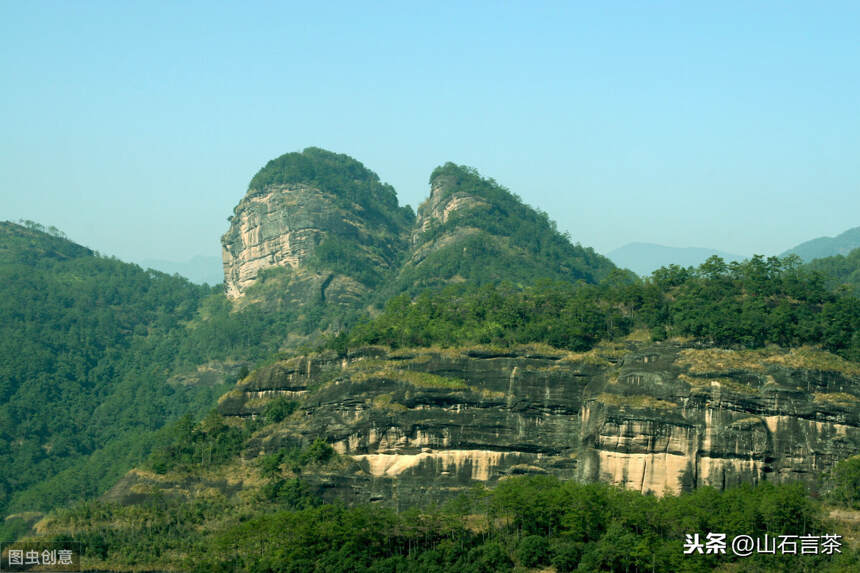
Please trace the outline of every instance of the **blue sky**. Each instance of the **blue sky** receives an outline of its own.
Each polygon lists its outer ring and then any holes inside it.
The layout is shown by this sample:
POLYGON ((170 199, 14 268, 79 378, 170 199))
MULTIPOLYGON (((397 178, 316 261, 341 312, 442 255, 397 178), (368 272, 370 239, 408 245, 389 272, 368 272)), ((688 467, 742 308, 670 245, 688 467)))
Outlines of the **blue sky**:
POLYGON ((860 8, 857 3, 769 3, 559 2, 358 2, 302 3, 0 2, 0 219, 30 219, 58 227, 79 243, 127 260, 150 258, 185 260, 196 254, 219 255, 228 217, 254 173, 272 157, 313 145, 354 156, 396 188, 401 201, 416 206, 427 196, 429 172, 445 160, 473 166, 549 213, 574 239, 603 253, 633 241, 714 248, 741 254, 775 254, 806 240, 860 225, 860 8))

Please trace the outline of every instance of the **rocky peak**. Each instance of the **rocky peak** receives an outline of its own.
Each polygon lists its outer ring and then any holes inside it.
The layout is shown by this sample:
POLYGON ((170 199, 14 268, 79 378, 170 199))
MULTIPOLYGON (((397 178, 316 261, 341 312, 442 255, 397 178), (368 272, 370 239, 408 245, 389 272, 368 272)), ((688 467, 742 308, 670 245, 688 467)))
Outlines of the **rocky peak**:
POLYGON ((325 284, 344 276, 360 287, 373 288, 373 279, 397 264, 412 222, 411 210, 399 207, 394 189, 380 181, 377 175, 352 158, 315 148, 309 148, 300 153, 289 153, 271 161, 253 177, 247 193, 234 210, 229 229, 222 239, 226 292, 232 298, 238 298, 255 283, 263 270, 286 266, 300 274, 321 273, 325 284), (373 274, 362 271, 362 265, 374 269, 373 274))
POLYGON ((369 296, 378 302, 403 292, 414 294, 423 289, 464 280, 487 282, 506 280, 516 284, 528 284, 539 278, 595 282, 615 268, 610 261, 590 250, 571 244, 569 237, 560 234, 546 214, 523 203, 521 199, 491 179, 482 178, 475 169, 448 163, 435 169, 430 177, 430 196, 419 206, 417 220, 409 207, 398 207, 395 191, 355 159, 311 147, 302 152, 287 154, 269 162, 251 181, 247 194, 235 209, 230 228, 222 239, 226 291, 231 298, 240 298, 267 268, 288 267, 300 276, 316 272, 314 286, 300 289, 293 298, 299 300, 307 292, 314 293, 338 285, 349 291, 352 303, 369 296))
POLYGON ((468 210, 480 206, 489 207, 489 203, 481 197, 457 188, 458 180, 452 175, 442 174, 431 178, 431 189, 429 198, 419 205, 416 222, 412 235, 412 246, 421 242, 421 236, 435 225, 441 225, 447 223, 453 213, 468 210))
POLYGON ((334 211, 333 201, 327 195, 312 187, 301 184, 280 184, 267 186, 264 190, 246 196, 235 209, 230 228, 222 239, 222 249, 227 295, 233 298, 239 297, 247 287, 254 283, 261 271, 275 266, 287 266, 296 269, 305 262, 324 238, 329 226, 324 215, 334 211))

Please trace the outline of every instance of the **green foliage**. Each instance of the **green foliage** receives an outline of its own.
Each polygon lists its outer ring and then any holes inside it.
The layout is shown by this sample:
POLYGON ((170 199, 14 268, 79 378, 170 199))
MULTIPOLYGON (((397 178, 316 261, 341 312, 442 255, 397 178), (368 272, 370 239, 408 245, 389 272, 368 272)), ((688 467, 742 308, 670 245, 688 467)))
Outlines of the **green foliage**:
POLYGON ((302 451, 300 458, 302 465, 310 463, 326 463, 334 456, 334 449, 324 440, 318 437, 313 443, 302 451))
POLYGON ((263 414, 264 421, 269 424, 281 422, 293 413, 298 406, 298 402, 279 396, 267 404, 263 414))
POLYGON ((829 485, 830 489, 828 497, 836 503, 857 509, 860 509, 860 455, 855 455, 836 464, 832 469, 829 478, 829 485))
MULTIPOLYGON (((390 299, 382 314, 372 321, 355 327, 346 339, 346 345, 385 344, 393 347, 443 345, 448 346, 478 343, 507 345, 534 342, 544 342, 560 348, 587 350, 600 339, 626 335, 631 325, 618 308, 605 304, 595 296, 597 287, 547 281, 522 290, 508 285, 452 285, 435 294, 424 292, 412 302, 406 294, 390 299)), ((344 339, 333 341, 332 346, 343 346, 344 339)))
POLYGON ((544 212, 524 204, 520 198, 491 179, 484 179, 472 168, 448 163, 435 169, 431 177, 434 188, 434 201, 456 194, 475 198, 466 207, 449 212, 444 223, 436 221, 418 236, 419 245, 429 245, 446 235, 456 239, 439 241, 418 264, 410 263, 403 268, 396 281, 388 285, 380 294, 382 299, 405 292, 414 296, 424 289, 464 280, 481 284, 504 280, 523 285, 533 284, 540 279, 574 282, 578 280, 595 283, 607 277, 616 268, 611 262, 591 249, 572 244, 569 236, 558 231, 555 222, 544 212))
POLYGON ((175 435, 160 434, 158 429, 188 413, 199 418, 235 378, 225 371, 211 384, 168 383, 174 374, 195 374, 198 365, 228 361, 255 362, 279 352, 285 333, 302 327, 291 305, 285 302, 278 308, 253 304, 236 310, 223 294, 187 280, 102 257, 55 234, 46 234, 35 224, 26 227, 4 222, 0 226, 0 465, 0 512, 43 509, 104 492, 126 471, 147 459, 156 443, 162 446, 153 461, 162 472, 199 457, 214 464, 220 447, 226 453, 232 430, 201 430, 182 436, 204 442, 182 445, 175 435))
POLYGON ((360 247, 356 242, 346 240, 336 237, 329 237, 316 248, 311 259, 308 263, 309 268, 329 271, 342 274, 353 278, 368 287, 372 288, 378 285, 384 277, 384 269, 379 268, 377 261, 373 260, 372 252, 365 248, 360 247))
POLYGON ((4 469, 0 484, 0 509, 43 509, 66 500, 98 493, 108 476, 114 479, 149 454, 146 441, 162 424, 189 411, 197 411, 210 405, 223 388, 216 386, 172 386, 164 382, 182 361, 176 342, 210 290, 182 279, 99 256, 54 234, 45 234, 36 226, 22 227, 5 222, 0 225, 0 462, 4 469), (64 478, 47 487, 36 484, 65 472, 64 478), (114 451, 111 445, 123 443, 123 448, 114 451))
POLYGON ((825 285, 832 290, 843 288, 848 289, 856 296, 860 296, 860 248, 856 248, 846 255, 837 255, 813 260, 805 265, 805 268, 811 271, 821 273, 825 278, 825 285))
POLYGON ((485 344, 509 345, 538 342, 561 348, 579 351, 591 349, 598 341, 626 336, 633 328, 647 329, 656 341, 672 336, 692 336, 718 346, 760 347, 772 343, 787 347, 814 344, 851 360, 860 360, 860 299, 848 292, 828 292, 821 275, 800 267, 796 258, 778 259, 757 256, 746 262, 728 264, 714 256, 697 269, 663 268, 644 281, 629 281, 616 275, 598 285, 543 281, 523 289, 506 284, 477 286, 473 283, 449 286, 440 290, 422 292, 412 300, 406 293, 390 299, 381 315, 332 340, 329 347, 341 350, 367 344, 384 344, 394 348, 410 346, 485 344))
POLYGON ((143 505, 123 507, 91 502, 55 513, 51 523, 56 535, 65 535, 84 544, 84 556, 108 558, 104 568, 126 569, 136 564, 147 569, 210 571, 279 571, 490 572, 511 570, 516 560, 520 569, 545 567, 551 562, 557 571, 650 571, 657 572, 731 570, 774 571, 802 566, 801 570, 831 572, 855 570, 859 554, 846 543, 836 555, 753 555, 742 559, 728 553, 683 555, 685 534, 725 533, 729 542, 735 535, 768 536, 835 533, 834 524, 825 520, 820 504, 799 484, 746 486, 721 492, 707 487, 681 496, 654 497, 601 484, 586 485, 540 476, 505 479, 495 490, 478 491, 444 507, 400 512, 375 504, 350 507, 320 503, 308 483, 298 478, 273 480, 264 489, 268 494, 248 507, 221 498, 179 503, 156 497, 143 505))
POLYGON ((346 155, 333 153, 319 148, 309 147, 298 153, 288 153, 270 161, 253 177, 249 185, 250 192, 261 191, 268 186, 280 184, 305 184, 333 194, 343 201, 343 205, 351 210, 353 204, 359 205, 364 211, 363 215, 373 222, 378 222, 392 218, 404 223, 410 223, 414 216, 409 207, 399 208, 394 189, 389 185, 381 183, 378 176, 356 160, 346 155))
POLYGON ((739 345, 751 348, 773 343, 786 347, 808 344, 818 344, 830 351, 852 360, 860 359, 860 341, 857 336, 857 326, 860 322, 860 300, 847 293, 831 293, 826 289, 821 275, 801 268, 796 256, 783 259, 755 256, 746 262, 726 264, 718 257, 713 257, 681 281, 674 279, 676 286, 667 287, 656 274, 643 288, 654 287, 664 291, 662 296, 665 313, 643 317, 648 325, 665 324, 671 334, 694 336, 720 346, 739 345))
POLYGON ((257 424, 250 420, 240 427, 226 424, 223 418, 213 409, 201 422, 195 424, 191 415, 187 414, 177 421, 163 429, 157 436, 158 447, 154 449, 147 462, 150 468, 157 473, 163 474, 169 471, 187 471, 197 467, 203 467, 220 464, 231 459, 240 452, 245 441, 256 428, 257 424))
POLYGON ((586 545, 582 543, 576 543, 561 541, 553 547, 551 563, 559 573, 567 573, 575 570, 578 566, 586 545))
POLYGON ((523 538, 520 542, 517 548, 516 555, 521 565, 530 568, 549 564, 550 558, 550 550, 549 543, 546 537, 538 535, 531 535, 523 538))
POLYGON ((272 480, 277 480, 281 477, 282 466, 286 466, 291 472, 300 473, 303 468, 311 464, 320 465, 325 464, 335 458, 335 451, 324 439, 318 438, 315 441, 303 448, 295 448, 283 450, 263 456, 259 462, 259 469, 262 477, 272 480))

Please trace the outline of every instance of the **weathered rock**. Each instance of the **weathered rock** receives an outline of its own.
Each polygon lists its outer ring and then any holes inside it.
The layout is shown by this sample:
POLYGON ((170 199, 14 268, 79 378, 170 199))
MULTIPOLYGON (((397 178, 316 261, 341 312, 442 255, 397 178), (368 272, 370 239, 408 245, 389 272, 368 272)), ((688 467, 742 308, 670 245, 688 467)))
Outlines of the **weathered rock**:
POLYGON ((399 256, 399 244, 405 231, 393 224, 381 241, 370 234, 381 234, 361 218, 360 208, 348 211, 334 195, 304 184, 273 185, 260 192, 249 194, 237 206, 228 231, 222 239, 226 291, 231 298, 237 298, 256 281, 262 271, 274 267, 289 267, 294 270, 301 270, 306 266, 318 246, 330 237, 356 245, 369 264, 388 271, 399 256))
POLYGON ((756 352, 686 348, 677 343, 627 344, 617 347, 605 346, 584 355, 532 349, 509 351, 478 349, 445 352, 425 350, 391 353, 376 349, 348 358, 325 355, 298 358, 254 372, 220 407, 225 415, 251 416, 261 412, 267 400, 281 394, 301 401, 301 409, 285 422, 268 427, 245 454, 252 457, 284 447, 297 447, 323 436, 340 453, 354 458, 356 471, 338 478, 326 477, 325 495, 353 501, 388 499, 397 504, 448 498, 477 480, 491 484, 510 475, 543 472, 570 479, 607 481, 645 492, 661 494, 706 485, 722 488, 737 483, 801 478, 811 482, 835 462, 860 451, 860 373, 853 363, 839 363, 827 371, 803 366, 797 352, 778 351, 756 352))
POLYGON ((413 229, 411 242, 414 247, 422 247, 423 235, 435 227, 447 223, 452 214, 472 209, 478 207, 490 207, 489 203, 485 199, 463 191, 451 191, 453 184, 450 177, 441 176, 435 178, 431 183, 430 196, 418 207, 415 225, 413 229))
POLYGON ((354 159, 317 149, 310 149, 274 159, 253 178, 248 193, 234 210, 229 231, 222 238, 226 293, 233 299, 241 298, 267 268, 290 268, 299 278, 310 273, 327 280, 327 271, 333 271, 335 284, 346 276, 355 282, 351 289, 356 298, 380 304, 389 296, 465 280, 509 280, 518 284, 541 278, 595 282, 615 268, 608 259, 575 244, 557 231, 546 215, 524 204, 518 197, 468 168, 447 164, 434 171, 429 198, 419 206, 417 220, 408 207, 398 207, 394 190, 354 159))
MULTIPOLYGON (((261 270, 275 266, 288 266, 296 268, 312 254, 314 248, 323 240, 326 226, 325 216, 326 212, 334 212, 335 208, 330 198, 317 190, 304 185, 280 185, 261 193, 245 197, 235 209, 229 230, 222 239, 226 289, 229 296, 237 297, 251 284, 255 281, 261 270)), ((334 222, 342 227, 340 221, 334 222)))
POLYGON ((349 277, 366 290, 398 264, 407 246, 409 230, 413 221, 412 209, 399 207, 394 189, 380 181, 377 175, 352 158, 315 148, 309 148, 299 153, 289 153, 271 161, 255 175, 250 184, 248 192, 234 210, 229 231, 222 238, 225 285, 228 296, 238 298, 259 278, 262 271, 275 267, 288 267, 295 271, 327 273, 349 277), (321 248, 323 256, 313 257, 321 248))

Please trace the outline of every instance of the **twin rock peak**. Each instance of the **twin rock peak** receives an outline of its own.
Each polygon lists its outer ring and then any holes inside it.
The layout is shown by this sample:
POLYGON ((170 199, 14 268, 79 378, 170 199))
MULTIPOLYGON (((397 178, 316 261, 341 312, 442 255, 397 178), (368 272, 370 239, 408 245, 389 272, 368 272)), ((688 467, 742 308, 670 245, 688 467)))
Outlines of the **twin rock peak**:
POLYGON ((308 148, 299 153, 288 153, 271 161, 252 178, 247 193, 234 210, 227 233, 222 238, 226 294, 235 300, 245 295, 253 285, 273 273, 284 273, 300 299, 307 293, 341 303, 358 302, 373 294, 397 294, 458 281, 494 282, 504 280, 522 284, 540 278, 574 281, 596 282, 614 269, 614 264, 591 249, 580 247, 558 232, 545 213, 533 209, 491 179, 484 179, 473 169, 449 163, 435 169, 430 177, 431 195, 419 206, 417 217, 409 206, 399 206, 395 190, 354 158, 316 148, 308 148))

